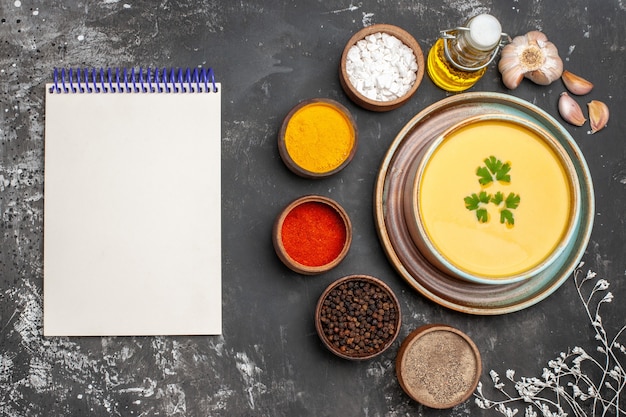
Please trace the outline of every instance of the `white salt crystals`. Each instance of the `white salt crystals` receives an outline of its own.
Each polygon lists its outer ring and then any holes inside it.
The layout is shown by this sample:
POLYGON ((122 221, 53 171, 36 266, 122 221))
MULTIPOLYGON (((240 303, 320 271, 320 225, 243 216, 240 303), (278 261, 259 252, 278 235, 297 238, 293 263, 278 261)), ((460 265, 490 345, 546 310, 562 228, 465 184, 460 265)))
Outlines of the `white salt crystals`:
POLYGON ((360 94, 371 100, 380 101, 391 101, 401 97, 409 91, 416 80, 417 66, 417 60, 412 50, 400 40, 394 36, 383 32, 378 32, 367 36, 359 41, 348 50, 346 61, 346 72, 350 82, 360 94))

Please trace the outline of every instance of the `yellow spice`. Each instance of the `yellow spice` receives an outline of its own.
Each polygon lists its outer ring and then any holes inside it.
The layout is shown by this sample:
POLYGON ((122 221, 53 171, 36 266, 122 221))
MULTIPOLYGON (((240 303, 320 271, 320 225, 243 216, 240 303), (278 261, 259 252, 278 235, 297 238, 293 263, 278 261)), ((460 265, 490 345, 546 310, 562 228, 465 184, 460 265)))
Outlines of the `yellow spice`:
POLYGON ((291 159, 303 169, 316 173, 323 173, 331 171, 339 167, 348 157, 354 145, 355 135, 354 128, 345 114, 330 104, 320 102, 306 105, 295 112, 288 122, 285 134, 285 145, 291 159))

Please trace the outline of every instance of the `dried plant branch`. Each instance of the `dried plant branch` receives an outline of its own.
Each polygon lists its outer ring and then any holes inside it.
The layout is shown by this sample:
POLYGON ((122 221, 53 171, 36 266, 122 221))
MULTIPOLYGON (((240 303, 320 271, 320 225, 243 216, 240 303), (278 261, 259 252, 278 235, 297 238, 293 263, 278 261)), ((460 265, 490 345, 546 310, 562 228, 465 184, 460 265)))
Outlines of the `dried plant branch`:
POLYGON ((488 399, 483 392, 483 386, 480 382, 475 393, 475 403, 481 408, 494 410, 508 417, 514 417, 519 411, 515 404, 525 404, 524 417, 565 417, 571 415, 578 417, 586 417, 589 410, 593 417, 620 416, 626 415, 625 405, 621 403, 626 395, 626 374, 624 363, 626 356, 626 345, 620 342, 626 334, 626 324, 620 328, 612 338, 607 335, 600 313, 602 306, 613 301, 613 294, 607 291, 610 285, 606 279, 596 279, 596 273, 590 270, 584 273, 582 268, 585 263, 581 262, 574 272, 574 280, 578 294, 595 334, 595 339, 599 343, 593 356, 578 346, 561 354, 555 359, 549 361, 540 378, 515 377, 515 371, 510 369, 506 371, 506 378, 512 383, 513 387, 501 380, 497 372, 491 370, 490 375, 495 389, 503 399, 496 400, 488 399), (596 381, 591 375, 599 375, 600 379, 596 381))

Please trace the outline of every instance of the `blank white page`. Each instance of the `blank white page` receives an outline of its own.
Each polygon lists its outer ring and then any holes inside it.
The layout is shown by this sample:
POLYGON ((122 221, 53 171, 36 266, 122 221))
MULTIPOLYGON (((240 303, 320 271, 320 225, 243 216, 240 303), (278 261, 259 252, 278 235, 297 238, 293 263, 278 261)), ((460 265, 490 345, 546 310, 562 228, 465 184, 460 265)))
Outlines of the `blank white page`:
POLYGON ((218 92, 192 93, 50 93, 51 85, 47 85, 45 119, 44 248, 44 336, 160 335, 204 335, 221 333, 221 88, 217 82, 218 92))

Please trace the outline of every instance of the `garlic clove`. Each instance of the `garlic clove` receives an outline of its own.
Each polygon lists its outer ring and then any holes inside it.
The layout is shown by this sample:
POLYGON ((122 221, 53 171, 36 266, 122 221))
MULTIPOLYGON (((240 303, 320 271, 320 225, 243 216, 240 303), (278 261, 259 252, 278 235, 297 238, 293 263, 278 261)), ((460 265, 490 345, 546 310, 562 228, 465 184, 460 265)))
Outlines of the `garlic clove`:
POLYGON ((607 125, 609 118, 609 109, 607 105, 603 102, 597 100, 593 100, 588 103, 589 118, 591 127, 591 134, 595 133, 602 129, 607 125))
POLYGON ((502 75, 503 83, 510 89, 516 88, 521 82, 520 74, 534 82, 541 85, 547 85, 561 77, 563 70, 563 64, 555 45, 548 40, 546 35, 539 31, 531 31, 524 35, 516 37, 502 49, 501 56, 498 67, 502 75))
POLYGON ((547 42, 548 40, 547 36, 543 32, 536 30, 532 30, 534 31, 530 31, 525 35, 528 41, 535 42, 547 42))
POLYGON ((519 55, 527 43, 524 36, 517 36, 509 43, 503 47, 498 65, 498 69, 502 75, 502 80, 506 87, 512 90, 518 87, 522 80, 526 71, 521 67, 519 60, 519 55))
POLYGON ((561 116, 564 120, 573 125, 578 126, 582 126, 586 120, 582 112, 581 108, 576 101, 565 92, 562 92, 560 96, 558 104, 558 109, 561 116))
POLYGON ((513 60, 501 60, 500 65, 502 76, 502 80, 505 86, 509 89, 513 90, 517 88, 520 84, 524 77, 525 73, 521 67, 513 60))
POLYGON ((584 95, 588 93, 593 89, 594 85, 587 80, 566 70, 564 70, 561 77, 564 84, 568 91, 576 95, 584 95))

